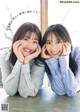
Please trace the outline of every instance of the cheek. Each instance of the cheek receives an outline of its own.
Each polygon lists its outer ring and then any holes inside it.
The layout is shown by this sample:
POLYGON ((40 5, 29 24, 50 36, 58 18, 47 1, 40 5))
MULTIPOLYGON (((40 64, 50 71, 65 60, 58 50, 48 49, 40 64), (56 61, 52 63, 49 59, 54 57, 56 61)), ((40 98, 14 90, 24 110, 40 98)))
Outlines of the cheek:
POLYGON ((21 40, 21 45, 24 46, 25 46, 26 43, 25 40, 21 40))
POLYGON ((63 46, 61 43, 60 45, 58 45, 59 50, 62 50, 63 46))
POLYGON ((36 50, 38 47, 38 45, 34 45, 33 49, 36 50))

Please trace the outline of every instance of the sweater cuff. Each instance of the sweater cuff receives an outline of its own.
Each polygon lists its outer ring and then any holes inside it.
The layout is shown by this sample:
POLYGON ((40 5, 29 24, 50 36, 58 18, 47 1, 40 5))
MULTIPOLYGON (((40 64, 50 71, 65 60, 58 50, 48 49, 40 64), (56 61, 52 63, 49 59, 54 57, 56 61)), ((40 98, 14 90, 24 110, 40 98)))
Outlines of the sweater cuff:
POLYGON ((17 68, 18 71, 18 68, 19 70, 22 64, 21 62, 17 60, 14 66, 14 72, 15 72, 17 68))
POLYGON ((64 70, 64 71, 68 69, 69 67, 69 55, 65 55, 67 56, 60 56, 59 58, 59 62, 61 70, 65 69, 64 70))
POLYGON ((58 66, 58 60, 59 59, 55 58, 56 59, 53 58, 49 59, 45 60, 45 61, 50 69, 54 69, 52 68, 56 69, 58 66))
POLYGON ((30 66, 28 62, 27 64, 23 64, 22 67, 22 72, 24 73, 27 72, 25 73, 30 72, 30 66))

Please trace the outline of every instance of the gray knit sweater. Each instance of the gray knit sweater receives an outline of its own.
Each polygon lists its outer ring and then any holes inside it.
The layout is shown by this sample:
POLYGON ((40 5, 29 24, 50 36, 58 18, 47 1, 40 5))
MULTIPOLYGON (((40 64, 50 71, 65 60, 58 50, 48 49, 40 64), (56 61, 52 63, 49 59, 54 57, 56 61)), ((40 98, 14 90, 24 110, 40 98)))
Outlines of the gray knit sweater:
POLYGON ((45 69, 44 65, 42 63, 41 66, 38 66, 34 64, 34 60, 31 60, 30 63, 26 64, 23 64, 17 60, 14 66, 13 67, 9 60, 9 56, 10 52, 8 51, 6 51, 0 54, 0 65, 2 73, 2 77, 3 87, 8 95, 15 95, 18 91, 20 95, 21 96, 25 98, 29 96, 35 96, 38 92, 38 91, 42 85, 43 84, 43 80, 45 69))

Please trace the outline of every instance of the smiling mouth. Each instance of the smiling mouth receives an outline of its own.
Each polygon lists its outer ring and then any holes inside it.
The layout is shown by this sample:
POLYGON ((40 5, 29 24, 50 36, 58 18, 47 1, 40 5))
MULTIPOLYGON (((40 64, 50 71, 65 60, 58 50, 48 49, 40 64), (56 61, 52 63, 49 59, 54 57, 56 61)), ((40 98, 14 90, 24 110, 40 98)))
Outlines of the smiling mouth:
POLYGON ((31 52, 31 50, 27 48, 24 48, 24 51, 27 52, 31 52))
POLYGON ((60 54, 60 51, 56 52, 51 52, 52 55, 56 55, 60 54))

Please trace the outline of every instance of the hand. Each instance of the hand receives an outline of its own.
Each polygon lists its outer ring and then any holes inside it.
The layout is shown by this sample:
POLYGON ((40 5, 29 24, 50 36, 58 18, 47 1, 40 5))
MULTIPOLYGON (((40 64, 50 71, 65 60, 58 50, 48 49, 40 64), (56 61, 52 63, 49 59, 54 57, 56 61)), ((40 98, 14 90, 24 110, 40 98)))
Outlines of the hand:
POLYGON ((71 43, 70 45, 67 41, 66 43, 64 43, 61 55, 65 56, 66 55, 70 54, 71 50, 71 43))
POLYGON ((24 64, 29 63, 29 61, 37 57, 38 57, 38 56, 41 52, 41 48, 38 44, 38 46, 35 52, 25 57, 23 64, 24 62, 24 64))
POLYGON ((22 54, 21 49, 22 51, 21 41, 19 40, 17 41, 13 44, 13 51, 15 54, 18 60, 19 60, 22 64, 24 60, 24 56, 22 54))
POLYGON ((50 54, 49 56, 49 52, 48 54, 45 44, 42 48, 41 55, 41 57, 45 59, 52 58, 50 54))

